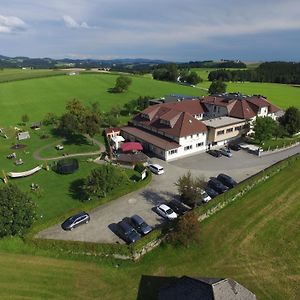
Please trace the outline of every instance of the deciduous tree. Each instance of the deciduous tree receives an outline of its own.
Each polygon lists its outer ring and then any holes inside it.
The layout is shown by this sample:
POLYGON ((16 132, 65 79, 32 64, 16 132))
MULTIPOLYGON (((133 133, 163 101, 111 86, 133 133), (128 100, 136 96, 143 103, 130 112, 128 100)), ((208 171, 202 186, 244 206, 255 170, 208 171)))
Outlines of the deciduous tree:
POLYGON ((209 94, 214 94, 225 93, 226 91, 227 86, 223 81, 217 80, 218 81, 213 81, 210 86, 209 89, 209 94))

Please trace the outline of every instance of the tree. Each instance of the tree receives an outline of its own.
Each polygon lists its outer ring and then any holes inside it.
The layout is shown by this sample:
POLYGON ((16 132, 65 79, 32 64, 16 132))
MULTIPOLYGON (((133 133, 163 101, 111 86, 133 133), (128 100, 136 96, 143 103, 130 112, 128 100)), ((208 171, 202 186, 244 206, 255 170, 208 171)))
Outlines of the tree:
POLYGON ((149 105, 149 101, 150 99, 154 99, 156 97, 146 96, 140 96, 137 100, 137 108, 142 111, 142 110, 146 109, 149 105))
POLYGON ((0 189, 0 237, 9 236, 15 236, 13 235, 23 236, 33 223, 36 217, 36 208, 34 203, 30 197, 26 194, 21 191, 16 185, 9 184, 0 189))
POLYGON ((283 117, 281 117, 279 121, 280 123, 285 129, 289 135, 292 135, 300 131, 300 111, 295 107, 289 107, 286 111, 283 117))
POLYGON ((21 119, 22 123, 26 124, 29 120, 29 116, 27 114, 23 114, 25 115, 22 115, 21 119))
POLYGON ((227 86, 224 82, 219 80, 216 80, 212 82, 209 88, 209 94, 216 94, 225 93, 226 91, 227 86))
POLYGON ((125 171, 118 167, 113 166, 109 164, 99 166, 97 169, 92 170, 89 176, 85 180, 83 186, 84 193, 88 197, 93 196, 100 197, 104 197, 110 192, 119 186, 129 181, 125 171))
POLYGON ((60 120, 59 128, 61 132, 65 135, 82 134, 87 134, 93 136, 100 131, 100 127, 102 123, 101 115, 100 114, 94 106, 90 107, 85 107, 79 100, 73 100, 68 102, 66 106, 67 112, 63 114, 60 120))
POLYGON ((180 217, 182 218, 177 218, 174 223, 172 230, 169 233, 167 239, 169 242, 175 246, 182 246, 187 247, 191 244, 195 243, 199 243, 200 239, 200 228, 198 220, 198 217, 195 211, 191 211, 180 217))
POLYGON ((43 123, 45 126, 52 125, 57 126, 59 123, 59 117, 55 114, 51 112, 49 113, 47 113, 44 118, 43 123))
POLYGON ((137 106, 137 100, 132 100, 130 101, 126 103, 125 103, 124 108, 125 112, 126 110, 129 116, 130 115, 135 112, 135 110, 137 106))
POLYGON ((196 206, 196 202, 200 199, 200 190, 204 188, 205 186, 205 182, 203 178, 197 177, 193 178, 190 171, 189 171, 181 177, 180 176, 178 180, 175 184, 181 197, 186 204, 192 207, 196 206))
POLYGON ((105 114, 105 124, 109 127, 117 127, 120 123, 119 119, 117 117, 110 113, 106 113, 108 114, 105 114))
POLYGON ((116 104, 118 105, 113 106, 110 111, 110 114, 117 118, 118 118, 120 114, 122 109, 120 105, 116 104))
POLYGON ((195 71, 191 71, 193 72, 190 72, 186 78, 186 82, 190 83, 191 84, 195 85, 203 81, 203 80, 195 71))
POLYGON ((114 89, 113 87, 113 91, 117 93, 121 93, 127 91, 129 87, 132 82, 132 79, 123 75, 121 75, 116 79, 116 83, 114 89))
POLYGON ((276 130, 278 126, 277 122, 270 117, 257 117, 253 124, 254 138, 261 143, 266 140, 268 140, 272 138, 275 134, 276 130))

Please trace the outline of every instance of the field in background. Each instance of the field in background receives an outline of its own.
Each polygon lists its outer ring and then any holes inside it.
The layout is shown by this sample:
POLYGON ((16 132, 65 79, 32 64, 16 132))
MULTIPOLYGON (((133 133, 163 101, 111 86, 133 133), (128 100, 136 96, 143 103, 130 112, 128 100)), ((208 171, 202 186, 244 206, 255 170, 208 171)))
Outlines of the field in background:
POLYGON ((300 237, 299 233, 300 219, 300 159, 294 164, 288 167, 267 181, 260 184, 245 196, 228 206, 218 213, 201 224, 201 244, 187 249, 175 249, 168 246, 161 247, 144 257, 141 261, 136 263, 124 262, 88 257, 75 260, 61 258, 59 259, 46 257, 32 256, 35 252, 24 245, 17 239, 0 241, 0 265, 1 269, 0 278, 0 298, 18 299, 22 297, 76 299, 80 298, 91 299, 136 299, 142 275, 150 281, 140 289, 139 299, 152 299, 156 286, 161 281, 160 276, 180 276, 184 275, 210 277, 226 277, 233 278, 257 294, 257 299, 298 299, 300 292, 299 282, 300 278, 300 237), (28 255, 17 254, 21 253, 32 253, 28 255))
POLYGON ((59 115, 64 112, 66 102, 76 98, 87 104, 99 101, 100 111, 107 111, 112 107, 116 105, 122 106, 127 102, 138 97, 147 95, 157 97, 163 96, 167 94, 176 93, 189 95, 200 96, 204 94, 204 92, 196 88, 184 86, 173 83, 158 81, 143 77, 135 76, 132 77, 132 84, 127 92, 119 94, 109 92, 110 88, 114 87, 117 75, 105 74, 86 74, 71 76, 58 76, 20 81, 10 82, 0 84, 0 105, 1 109, 0 116, 0 126, 11 125, 15 125, 21 121, 21 116, 26 113, 29 117, 31 122, 39 121, 49 112, 53 112, 59 115))
MULTIPOLYGON (((246 82, 226 82, 227 86, 227 92, 239 92, 248 95, 259 94, 265 96, 273 103, 284 109, 290 106, 294 106, 300 108, 300 88, 295 87, 291 85, 284 84, 268 83, 246 82)), ((194 69, 200 76, 204 81, 196 86, 204 90, 208 89, 211 83, 207 78, 210 71, 215 69, 194 69)))

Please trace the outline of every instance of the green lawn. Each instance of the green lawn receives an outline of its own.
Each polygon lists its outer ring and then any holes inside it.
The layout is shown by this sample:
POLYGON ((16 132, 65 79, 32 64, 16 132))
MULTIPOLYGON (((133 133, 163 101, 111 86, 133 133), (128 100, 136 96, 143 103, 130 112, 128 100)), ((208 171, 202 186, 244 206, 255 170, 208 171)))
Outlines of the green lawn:
MULTIPOLYGON (((290 106, 294 106, 300 108, 300 88, 294 87, 293 85, 270 83, 244 82, 226 82, 227 86, 227 92, 239 92, 248 95, 259 94, 267 97, 271 102, 280 107, 284 109, 290 106)), ((194 69, 200 76, 204 81, 197 86, 204 89, 208 89, 211 83, 207 78, 210 71, 212 71, 215 69, 194 69)))
MULTIPOLYGON (((15 239, 0 241, 0 248, 2 252, 0 256, 0 298, 7 299, 31 298, 98 299, 136 299, 142 274, 149 278, 138 299, 153 299, 157 282, 162 282, 150 276, 180 276, 184 275, 233 278, 257 294, 257 299, 298 299, 300 292, 299 282, 300 278, 300 237, 299 233, 300 219, 300 159, 294 164, 288 167, 267 181, 260 184, 250 192, 201 224, 201 244, 187 249, 175 249, 169 246, 161 247, 146 256, 140 261, 136 263, 126 262, 119 262, 119 268, 116 261, 89 257, 74 260, 66 258, 67 254, 59 259, 47 257, 34 256, 34 250, 15 239)), ((42 253, 49 256, 50 251, 42 253)))
POLYGON ((64 112, 66 102, 76 98, 87 104, 94 102, 98 102, 102 111, 107 111, 113 106, 118 104, 122 106, 127 102, 142 95, 148 95, 157 97, 172 93, 178 93, 198 96, 203 95, 203 91, 190 87, 180 85, 173 83, 157 81, 145 77, 137 76, 132 76, 132 84, 127 92, 118 94, 107 91, 114 86, 117 75, 105 74, 82 74, 77 76, 58 76, 19 81, 4 83, 0 84, 0 103, 1 111, 0 126, 13 125, 19 123, 23 114, 29 114, 30 122, 39 121, 49 112, 53 112, 59 115, 64 112))
POLYGON ((0 70, 0 83, 12 81, 28 79, 32 78, 36 78, 52 76, 60 75, 65 74, 68 72, 66 71, 59 70, 39 69, 35 70, 34 68, 33 70, 29 69, 24 70, 22 69, 4 69, 0 70))

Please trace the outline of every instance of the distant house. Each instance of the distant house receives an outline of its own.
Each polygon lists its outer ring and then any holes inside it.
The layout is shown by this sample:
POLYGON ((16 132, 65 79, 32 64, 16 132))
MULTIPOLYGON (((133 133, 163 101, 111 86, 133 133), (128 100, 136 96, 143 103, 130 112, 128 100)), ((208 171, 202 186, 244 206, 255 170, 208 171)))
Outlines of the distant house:
POLYGON ((29 132, 25 131, 27 132, 19 132, 17 135, 17 139, 19 140, 23 140, 31 138, 30 137, 30 136, 29 132))
POLYGON ((113 138, 111 137, 118 136, 119 136, 121 132, 121 129, 117 127, 113 127, 115 128, 106 128, 105 131, 106 136, 109 140, 113 138))
POLYGON ((237 282, 231 279, 225 278, 196 278, 185 276, 183 276, 167 286, 160 288, 159 293, 158 300, 226 300, 256 300, 256 295, 243 286, 237 282))

